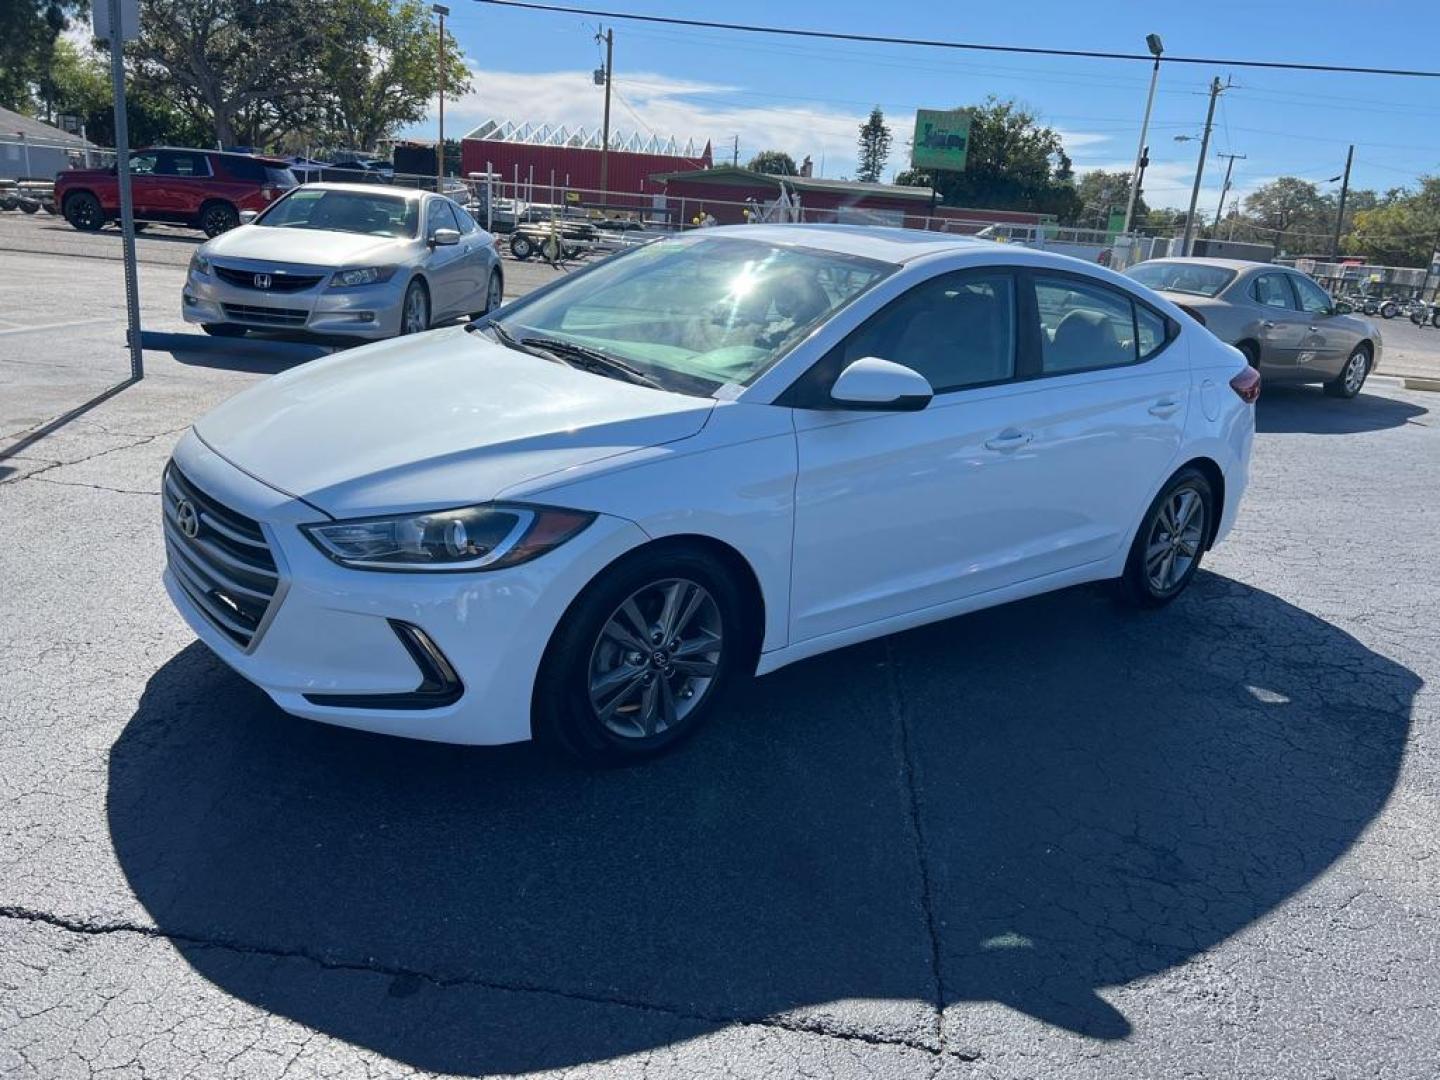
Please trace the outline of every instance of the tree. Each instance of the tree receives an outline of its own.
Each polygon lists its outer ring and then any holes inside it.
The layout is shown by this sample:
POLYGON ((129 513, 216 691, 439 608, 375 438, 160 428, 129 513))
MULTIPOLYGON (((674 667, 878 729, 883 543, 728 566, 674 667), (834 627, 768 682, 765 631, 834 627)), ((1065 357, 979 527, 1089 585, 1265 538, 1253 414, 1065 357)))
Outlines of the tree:
POLYGON ((798 175, 798 170, 793 158, 787 152, 776 150, 766 150, 758 153, 748 162, 746 168, 752 171, 773 175, 792 176, 798 175))
POLYGON ((1257 189, 1245 198, 1244 205, 1248 218, 1267 241, 1272 242, 1277 251, 1284 250, 1286 235, 1294 230, 1302 246, 1312 249, 1329 250, 1324 239, 1333 229, 1335 211, 1332 200, 1321 194, 1315 184, 1293 177, 1282 177, 1257 189))
POLYGON ((0 105, 22 112, 29 112, 39 103, 48 104, 47 85, 57 40, 70 23, 70 17, 87 6, 84 0, 5 0, 0 5, 0 105))
MULTIPOLYGON (((437 36, 426 7, 417 0, 337 0, 330 6, 330 16, 318 60, 322 83, 321 99, 327 137, 317 141, 368 149, 400 127, 424 119, 430 101, 438 92, 437 36)), ((471 90, 470 74, 456 45, 447 33, 445 64, 446 93, 460 95, 471 90)))
POLYGON ((321 0, 142 0, 139 39, 125 50, 132 63, 137 87, 174 103, 186 115, 213 128, 214 140, 226 147, 243 139, 261 145, 283 129, 313 122, 314 94, 320 82, 318 59, 334 16, 333 6, 321 0))
POLYGON ((894 180, 895 184, 900 186, 931 187, 932 179, 928 172, 911 168, 898 172, 894 180))
MULTIPOLYGON (((1079 206, 1076 211, 1065 223, 1084 227, 1107 228, 1110 211, 1124 211, 1129 197, 1131 175, 1127 172, 1109 172, 1096 169, 1082 174, 1076 188, 1079 206)), ((1142 196, 1137 196, 1133 220, 1142 220, 1149 211, 1142 196)))
POLYGON ((1377 198, 1374 206, 1358 209, 1354 215, 1352 228, 1342 239, 1342 248, 1347 253, 1366 256, 1369 261, 1382 265, 1427 266, 1440 233, 1440 176, 1422 176, 1418 190, 1394 189, 1377 198))
MULTIPOLYGON (((102 145, 114 144, 113 98, 108 62, 91 49, 62 38, 57 41, 51 70, 52 100, 54 112, 78 117, 89 140, 102 145)), ((199 125, 168 102, 142 90, 132 89, 127 95, 127 118, 131 144, 137 146, 152 144, 203 145, 211 139, 207 125, 199 125)))
POLYGON ((858 167, 857 180, 875 183, 880 180, 889 156, 893 139, 890 128, 885 124, 882 111, 877 104, 872 110, 867 120, 859 126, 858 150, 857 157, 858 167))
POLYGON ((1074 216, 1080 204, 1073 180, 1073 168, 1057 131, 1039 123, 1035 114, 1013 100, 1002 101, 991 95, 982 105, 969 109, 972 118, 966 168, 959 172, 941 171, 936 180, 937 189, 949 205, 1024 210, 1055 214, 1063 219, 1074 216))

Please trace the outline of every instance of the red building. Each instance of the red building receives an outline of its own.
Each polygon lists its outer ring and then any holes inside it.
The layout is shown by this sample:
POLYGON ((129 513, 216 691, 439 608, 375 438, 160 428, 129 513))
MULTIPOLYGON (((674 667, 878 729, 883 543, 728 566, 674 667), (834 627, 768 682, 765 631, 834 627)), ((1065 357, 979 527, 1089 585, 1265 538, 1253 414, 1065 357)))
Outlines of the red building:
MULTIPOLYGON (((601 158, 599 134, 561 126, 502 123, 491 121, 477 127, 462 139, 462 172, 466 175, 489 171, 496 174, 506 197, 516 194, 511 185, 521 186, 520 197, 539 202, 561 201, 563 191, 579 191, 583 202, 591 201, 584 192, 601 190, 601 158)), ((611 131, 606 187, 612 192, 647 196, 661 193, 663 188, 651 180, 654 174, 679 170, 708 169, 712 163, 712 150, 708 141, 698 151, 695 143, 611 131)))

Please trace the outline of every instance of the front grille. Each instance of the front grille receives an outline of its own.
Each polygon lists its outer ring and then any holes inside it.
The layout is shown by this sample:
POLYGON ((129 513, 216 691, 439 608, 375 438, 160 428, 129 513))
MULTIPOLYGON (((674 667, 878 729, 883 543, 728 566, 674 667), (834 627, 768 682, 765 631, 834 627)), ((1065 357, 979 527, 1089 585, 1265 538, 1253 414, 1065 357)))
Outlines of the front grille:
POLYGON ((168 565, 182 589, 207 619, 243 648, 249 648, 262 626, 280 582, 277 566, 259 523, 227 507, 201 491, 172 463, 165 470, 162 501, 168 565), (194 522, 195 536, 188 536, 181 521, 194 522))
POLYGON ((302 275, 280 272, 260 271, 239 269, 215 265, 214 272, 220 279, 238 287, 273 293, 292 293, 311 288, 323 279, 323 275, 302 275), (269 285, 263 288, 254 281, 258 273, 269 277, 269 285))
POLYGON ((228 318, 267 325, 288 326, 302 326, 307 322, 308 312, 302 309, 276 308, 226 303, 221 306, 228 318))

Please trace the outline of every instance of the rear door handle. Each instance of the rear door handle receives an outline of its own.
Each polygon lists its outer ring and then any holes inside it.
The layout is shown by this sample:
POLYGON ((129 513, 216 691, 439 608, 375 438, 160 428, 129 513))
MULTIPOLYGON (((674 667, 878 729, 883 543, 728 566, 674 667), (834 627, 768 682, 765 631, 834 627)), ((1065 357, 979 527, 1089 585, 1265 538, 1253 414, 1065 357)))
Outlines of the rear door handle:
POLYGON ((1003 431, 998 435, 985 441, 983 445, 989 450, 1004 452, 1013 451, 1031 442, 1034 437, 1033 432, 1023 431, 1012 428, 1003 431))
POLYGON ((1150 406, 1148 410, 1152 415, 1163 418, 1171 416, 1179 410, 1181 406, 1180 403, 1172 399, 1167 398, 1159 401, 1150 406))

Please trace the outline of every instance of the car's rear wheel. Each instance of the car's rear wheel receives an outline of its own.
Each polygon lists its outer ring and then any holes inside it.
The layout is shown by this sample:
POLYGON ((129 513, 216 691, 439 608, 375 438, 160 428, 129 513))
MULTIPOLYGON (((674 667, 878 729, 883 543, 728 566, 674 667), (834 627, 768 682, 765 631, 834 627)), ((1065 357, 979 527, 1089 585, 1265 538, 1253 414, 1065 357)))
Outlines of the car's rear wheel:
POLYGON ((400 333, 405 335, 419 333, 430 328, 430 303, 427 289, 423 281, 417 279, 410 282, 405 293, 402 305, 400 333))
POLYGON ((1134 539, 1120 583, 1121 596, 1135 607, 1154 608, 1166 605, 1182 592, 1199 569, 1215 512, 1213 491, 1207 478, 1197 468, 1185 467, 1174 476, 1151 504, 1134 539))
POLYGON ((228 324, 202 323, 201 328, 206 334, 218 337, 235 338, 244 337, 248 329, 239 325, 228 324))
POLYGON ((1324 391, 1330 396, 1347 399, 1357 396, 1364 384, 1369 373, 1370 363, 1370 355, 1367 348, 1361 344, 1351 353, 1337 378, 1324 384, 1324 391))
POLYGON ((75 229, 83 231, 97 231, 104 226, 106 218, 98 199, 90 192, 78 192, 69 196, 64 203, 64 217, 75 229))
POLYGON ((754 658, 735 575, 701 551, 666 546, 639 552, 612 566, 576 600, 557 627, 536 680, 533 711, 536 735, 543 741, 588 763, 611 764, 642 759, 670 748, 696 731, 743 674, 746 658, 754 658))
POLYGON ((209 202, 202 207, 199 217, 199 225, 208 237, 212 238, 239 225, 239 214, 234 206, 226 202, 209 202))

